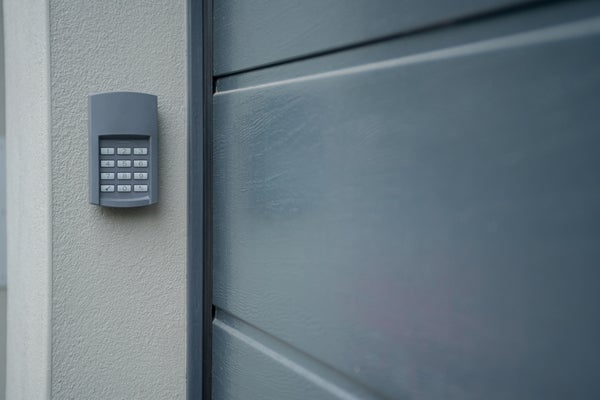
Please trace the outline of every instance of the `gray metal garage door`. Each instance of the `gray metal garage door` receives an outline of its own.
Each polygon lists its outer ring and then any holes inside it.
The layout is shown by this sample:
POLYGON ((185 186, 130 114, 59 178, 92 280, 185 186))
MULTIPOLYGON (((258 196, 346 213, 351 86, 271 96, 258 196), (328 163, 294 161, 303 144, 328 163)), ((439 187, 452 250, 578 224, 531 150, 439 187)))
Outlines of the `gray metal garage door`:
POLYGON ((501 0, 312 1, 214 0, 213 189, 213 254, 212 393, 214 399, 595 399, 600 397, 600 22, 600 2, 537 2, 501 0))

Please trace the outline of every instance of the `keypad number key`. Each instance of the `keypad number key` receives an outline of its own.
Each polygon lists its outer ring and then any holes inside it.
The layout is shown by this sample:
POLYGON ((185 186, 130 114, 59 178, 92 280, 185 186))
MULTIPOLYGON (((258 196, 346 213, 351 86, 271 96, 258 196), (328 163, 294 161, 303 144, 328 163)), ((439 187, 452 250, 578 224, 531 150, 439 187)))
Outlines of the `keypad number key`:
POLYGON ((148 167, 148 161, 146 160, 134 160, 133 163, 134 168, 144 168, 148 167))
POLYGON ((112 168, 116 165, 115 164, 114 160, 101 160, 100 163, 100 167, 103 168, 112 168))
POLYGON ((117 167, 122 168, 127 168, 131 167, 131 160, 117 160, 117 167))

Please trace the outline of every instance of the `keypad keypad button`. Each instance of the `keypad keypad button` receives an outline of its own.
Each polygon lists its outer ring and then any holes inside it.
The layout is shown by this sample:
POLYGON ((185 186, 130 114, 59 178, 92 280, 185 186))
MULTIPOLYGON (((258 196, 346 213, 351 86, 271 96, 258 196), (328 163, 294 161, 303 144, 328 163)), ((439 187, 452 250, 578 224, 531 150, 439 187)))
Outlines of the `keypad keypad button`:
POLYGON ((146 160, 134 160, 133 162, 133 166, 137 168, 144 168, 148 166, 148 161, 146 160))
POLYGON ((105 168, 111 168, 115 166, 115 164, 114 160, 101 160, 100 163, 100 167, 105 168))
POLYGON ((144 198, 150 194, 150 187, 153 183, 150 171, 151 166, 150 153, 150 144, 144 140, 131 139, 125 140, 107 139, 101 140, 99 147, 99 162, 100 166, 98 183, 100 187, 101 198, 123 201, 144 198))

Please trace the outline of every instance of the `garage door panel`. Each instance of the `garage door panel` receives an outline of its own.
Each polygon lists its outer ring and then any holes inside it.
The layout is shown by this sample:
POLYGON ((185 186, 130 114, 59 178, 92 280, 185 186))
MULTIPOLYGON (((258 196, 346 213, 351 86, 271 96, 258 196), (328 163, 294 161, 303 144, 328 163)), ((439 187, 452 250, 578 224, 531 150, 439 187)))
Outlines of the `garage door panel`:
POLYGON ((307 77, 217 94, 214 99, 214 303, 220 308, 370 388, 392 398, 403 392, 426 398, 562 398, 566 395, 583 398, 600 389, 599 349, 591 345, 600 334, 600 320, 594 305, 599 304, 600 218, 599 152, 600 56, 599 20, 591 21, 450 50, 412 60, 394 59, 322 76, 307 77))
POLYGON ((219 0, 214 2, 214 31, 215 53, 214 65, 215 75, 221 75, 322 52, 336 48, 370 41, 436 24, 445 23, 459 18, 498 10, 517 5, 542 2, 533 0, 462 0, 458 1, 386 0, 307 0, 301 1, 287 0, 274 2, 266 0, 219 0))

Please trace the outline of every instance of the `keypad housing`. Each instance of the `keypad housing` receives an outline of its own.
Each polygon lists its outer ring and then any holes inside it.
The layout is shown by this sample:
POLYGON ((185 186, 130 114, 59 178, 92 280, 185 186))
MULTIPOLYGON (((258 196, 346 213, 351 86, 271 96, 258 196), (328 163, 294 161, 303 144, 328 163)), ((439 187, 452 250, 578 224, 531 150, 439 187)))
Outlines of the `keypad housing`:
POLYGON ((125 208, 149 206, 158 202, 158 119, 157 96, 145 93, 122 91, 90 94, 88 98, 88 152, 89 202, 98 206, 125 208))

